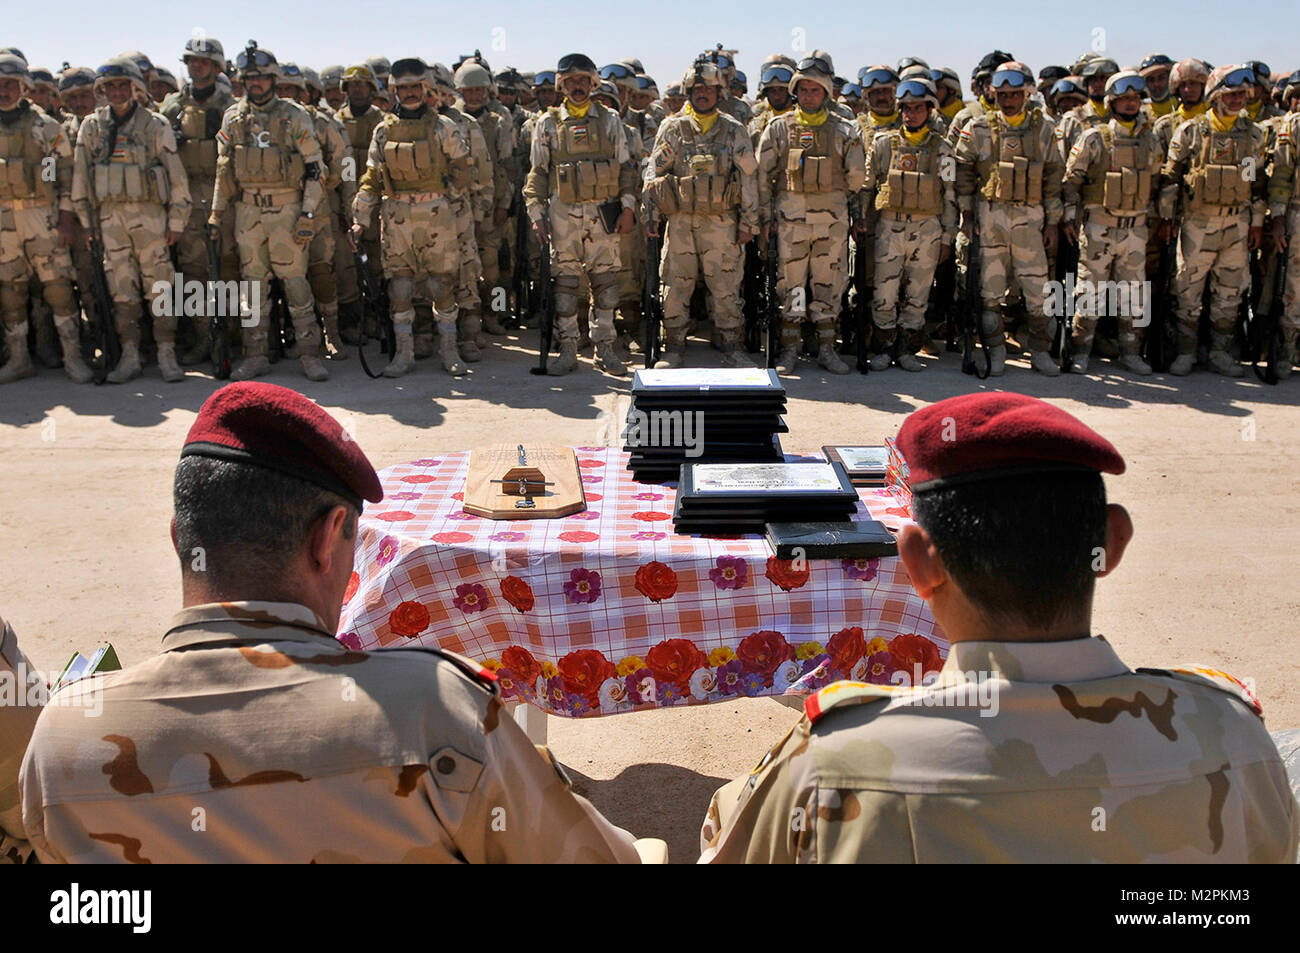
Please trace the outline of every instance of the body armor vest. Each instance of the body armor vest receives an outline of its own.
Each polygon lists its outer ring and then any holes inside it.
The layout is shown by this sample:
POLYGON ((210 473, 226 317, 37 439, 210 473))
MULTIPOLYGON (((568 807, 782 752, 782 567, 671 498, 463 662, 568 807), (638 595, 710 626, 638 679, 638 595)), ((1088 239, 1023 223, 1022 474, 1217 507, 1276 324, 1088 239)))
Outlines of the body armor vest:
POLYGON ((418 119, 403 119, 392 114, 386 116, 382 123, 386 136, 384 151, 387 185, 391 194, 445 192, 448 163, 437 136, 440 114, 431 109, 418 119))
POLYGON ((616 143, 606 135, 604 117, 607 110, 593 102, 587 115, 581 119, 574 117, 562 118, 560 107, 550 107, 556 122, 558 143, 551 156, 550 191, 559 201, 569 204, 604 201, 619 197, 619 169, 616 159, 616 143))
POLYGON ((1088 179, 1080 191, 1083 205, 1099 205, 1115 216, 1130 217, 1145 213, 1150 203, 1155 170, 1147 163, 1154 144, 1149 126, 1133 137, 1117 137, 1112 126, 1107 123, 1101 126, 1100 132, 1109 157, 1109 164, 1104 176, 1088 179))
POLYGON ((23 116, 11 126, 0 126, 0 200, 39 199, 51 202, 55 200, 55 182, 52 176, 47 182, 42 175, 44 154, 33 129, 37 115, 34 109, 28 108, 23 116))
POLYGON ((291 143, 291 120, 279 110, 255 113, 244 101, 240 107, 232 133, 234 174, 240 188, 275 189, 301 189, 305 173, 305 165, 301 154, 291 143))
POLYGON ((940 136, 933 129, 920 146, 914 146, 905 139, 901 130, 893 130, 887 133, 890 151, 890 162, 886 176, 877 193, 874 207, 904 214, 934 216, 941 214, 943 206, 943 192, 939 164, 940 136))
POLYGON ((342 171, 341 164, 343 155, 325 155, 328 142, 328 131, 334 121, 329 115, 316 107, 308 105, 304 107, 311 116, 318 139, 321 145, 326 174, 322 182, 323 189, 327 194, 332 192, 342 183, 342 171))
POLYGON ((722 214, 734 211, 740 204, 740 186, 725 135, 720 125, 715 125, 716 134, 710 137, 698 131, 688 119, 677 126, 682 135, 680 154, 675 155, 673 171, 651 182, 654 205, 665 215, 677 213, 722 214))
POLYGON ((1253 141, 1249 125, 1238 121, 1229 131, 1221 133, 1214 131, 1209 118, 1203 117, 1197 120, 1201 141, 1199 150, 1193 156, 1191 166, 1185 179, 1190 209, 1231 207, 1249 204, 1252 182, 1245 177, 1244 159, 1252 155, 1253 141))
POLYGON ((218 154, 216 136, 221 127, 225 110, 233 102, 214 91, 206 101, 212 105, 200 105, 187 87, 179 113, 174 117, 169 117, 178 133, 178 154, 189 179, 215 180, 218 154))
POLYGON ((1019 128, 1013 128, 1007 125, 999 113, 988 122, 991 138, 990 158, 978 164, 978 176, 982 180, 981 193, 988 201, 1023 205, 1036 205, 1042 203, 1044 160, 1040 147, 1041 110, 1034 108, 1019 128))
POLYGON ((169 200, 170 192, 166 171, 155 157, 151 159, 148 146, 142 137, 149 126, 147 119, 150 114, 141 106, 135 107, 144 114, 146 122, 136 113, 118 130, 110 153, 109 148, 109 132, 112 122, 111 108, 104 106, 95 112, 99 128, 99 142, 93 158, 94 190, 97 204, 102 205, 119 202, 153 202, 164 204, 169 200))
POLYGON ((353 115, 350 104, 346 104, 338 113, 338 117, 344 126, 349 143, 356 156, 367 156, 374 129, 383 121, 384 113, 372 107, 368 108, 359 118, 353 115))
POLYGON ((792 116, 788 121, 789 146, 784 180, 786 191, 809 193, 824 193, 848 190, 840 157, 832 148, 835 126, 829 118, 822 125, 814 127, 801 124, 792 116))

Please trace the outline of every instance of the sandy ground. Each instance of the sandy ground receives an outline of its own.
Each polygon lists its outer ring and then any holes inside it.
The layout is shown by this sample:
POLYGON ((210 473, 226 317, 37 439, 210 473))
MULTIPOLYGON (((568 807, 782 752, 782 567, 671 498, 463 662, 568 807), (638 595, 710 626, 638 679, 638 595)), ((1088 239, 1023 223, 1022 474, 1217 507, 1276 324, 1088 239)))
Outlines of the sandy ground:
MULTIPOLYGON (((829 443, 870 444, 895 434, 908 411, 977 388, 1016 390, 1052 400, 1108 437, 1128 460, 1128 473, 1108 480, 1110 496, 1131 510, 1137 533, 1122 566, 1100 584, 1094 623, 1132 667, 1197 660, 1255 680, 1270 728, 1300 727, 1300 654, 1296 648, 1300 580, 1300 377, 1274 387, 1198 373, 1187 379, 1130 377, 1097 360, 1091 376, 1044 379, 1013 361, 1004 379, 982 383, 959 373, 957 356, 948 354, 920 375, 899 371, 834 378, 808 363, 789 381, 787 451, 811 451, 829 443)), ((186 431, 216 382, 193 374, 182 384, 164 385, 152 367, 143 379, 121 387, 72 386, 58 371, 0 389, 0 608, 35 666, 57 671, 73 651, 110 639, 126 665, 152 654, 179 600, 179 573, 168 539, 172 471, 186 431)), ((426 361, 404 380, 375 382, 365 378, 354 355, 325 384, 306 383, 295 362, 279 365, 267 380, 303 390, 343 420, 377 467, 482 443, 540 439, 565 444, 617 443, 614 420, 628 384, 593 372, 587 362, 570 378, 535 378, 524 370, 536 357, 514 338, 496 343, 468 378, 455 382, 426 361)), ((665 838, 677 863, 697 858, 699 826, 712 791, 725 780, 747 771, 796 719, 795 712, 770 699, 746 699, 704 707, 573 721, 549 718, 551 745, 583 791, 615 821, 641 835, 665 838)), ((708 347, 695 341, 687 360, 705 361, 708 347)))

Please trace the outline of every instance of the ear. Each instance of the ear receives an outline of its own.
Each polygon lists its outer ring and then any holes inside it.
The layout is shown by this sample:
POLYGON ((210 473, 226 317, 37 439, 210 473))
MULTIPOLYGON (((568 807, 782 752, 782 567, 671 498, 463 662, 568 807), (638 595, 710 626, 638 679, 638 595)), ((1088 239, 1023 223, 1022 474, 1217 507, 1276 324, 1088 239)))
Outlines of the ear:
POLYGON ((1111 502, 1107 507, 1107 521, 1105 541, 1105 568, 1095 574, 1099 577, 1107 575, 1118 566, 1127 547, 1133 536, 1134 529, 1131 517, 1123 506, 1111 502))
POLYGON ((339 505, 332 508, 316 521, 308 538, 307 555, 310 567, 328 576, 332 569, 340 541, 344 537, 348 522, 348 507, 339 505))
POLYGON ((173 549, 179 557, 180 553, 177 541, 176 522, 174 514, 170 521, 169 531, 173 549))
POLYGON ((899 555, 909 575, 913 588, 922 599, 929 599, 933 593, 949 579, 941 557, 927 531, 917 523, 905 523, 898 538, 899 555))

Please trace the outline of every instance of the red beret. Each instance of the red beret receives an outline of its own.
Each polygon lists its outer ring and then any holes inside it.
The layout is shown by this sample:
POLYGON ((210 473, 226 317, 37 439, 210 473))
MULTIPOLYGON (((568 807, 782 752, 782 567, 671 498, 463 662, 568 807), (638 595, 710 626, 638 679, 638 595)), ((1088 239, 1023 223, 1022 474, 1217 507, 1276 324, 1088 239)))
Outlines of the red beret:
POLYGON ((203 404, 182 448, 181 456, 201 456, 252 464, 304 480, 340 495, 361 509, 363 499, 376 503, 384 498, 379 480, 365 454, 333 417, 312 400, 293 390, 264 382, 240 382, 221 387, 203 404))
POLYGON ((1125 463, 1113 445, 1075 417, 1043 400, 1015 393, 981 392, 946 399, 910 414, 900 429, 896 444, 908 466, 911 489, 915 492, 956 484, 1025 473, 1057 471, 1093 471, 1114 474, 1124 473, 1125 463))

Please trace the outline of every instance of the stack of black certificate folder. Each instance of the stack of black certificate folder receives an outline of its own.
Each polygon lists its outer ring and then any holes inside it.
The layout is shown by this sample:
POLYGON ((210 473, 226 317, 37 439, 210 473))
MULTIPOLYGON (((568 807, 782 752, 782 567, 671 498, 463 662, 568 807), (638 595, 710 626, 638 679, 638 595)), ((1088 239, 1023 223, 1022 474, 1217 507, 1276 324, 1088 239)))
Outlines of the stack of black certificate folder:
POLYGON ((768 523, 817 522, 847 521, 857 508, 859 496, 839 463, 804 462, 776 463, 708 464, 688 464, 681 467, 681 479, 673 516, 675 531, 685 534, 727 535, 764 532, 768 523))
POLYGON ((632 384, 631 401, 623 434, 625 451, 630 454, 629 467, 639 482, 654 483, 679 479, 682 464, 752 462, 781 462, 783 455, 777 434, 789 432, 782 415, 786 409, 786 391, 773 369, 678 368, 637 370, 632 384))

